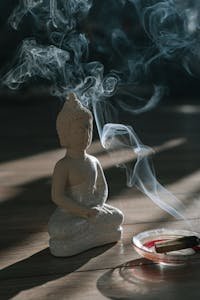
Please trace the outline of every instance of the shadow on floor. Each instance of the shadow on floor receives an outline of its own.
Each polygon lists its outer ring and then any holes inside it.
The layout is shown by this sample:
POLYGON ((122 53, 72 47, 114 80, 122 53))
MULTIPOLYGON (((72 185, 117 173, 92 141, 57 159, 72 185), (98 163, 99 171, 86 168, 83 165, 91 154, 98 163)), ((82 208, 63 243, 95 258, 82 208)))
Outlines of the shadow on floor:
POLYGON ((84 252, 78 255, 72 256, 68 258, 58 258, 54 257, 50 254, 49 247, 35 254, 4 269, 0 273, 1 287, 1 291, 0 296, 1 300, 5 300, 9 299, 17 294, 22 291, 30 289, 65 276, 77 270, 93 258, 105 252, 112 247, 116 243, 112 243, 107 245, 95 248, 84 252))
POLYGON ((0 250, 4 250, 17 244, 29 237, 33 233, 42 231, 47 230, 47 224, 50 216, 53 212, 56 207, 51 200, 51 195, 50 178, 46 177, 39 179, 23 185, 19 188, 23 189, 15 196, 7 200, 0 203, 0 232, 1 238, 0 250))

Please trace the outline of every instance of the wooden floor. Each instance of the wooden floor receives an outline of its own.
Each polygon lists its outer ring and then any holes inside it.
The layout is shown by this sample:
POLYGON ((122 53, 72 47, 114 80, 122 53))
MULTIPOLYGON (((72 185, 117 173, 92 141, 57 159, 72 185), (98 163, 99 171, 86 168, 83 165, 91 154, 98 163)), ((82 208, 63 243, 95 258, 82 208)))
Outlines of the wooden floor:
MULTIPOLYGON (((124 172, 114 166, 115 162, 132 159, 131 154, 126 152, 117 153, 110 158, 102 149, 97 139, 89 151, 99 158, 103 165, 109 186, 109 203, 121 209, 125 213, 124 232, 123 238, 120 242, 93 249, 71 258, 56 258, 50 255, 48 245, 47 222, 55 207, 52 203, 50 197, 51 175, 54 164, 62 156, 63 151, 58 148, 54 127, 55 116, 53 105, 45 109, 45 104, 31 104, 18 103, 10 105, 6 104, 2 107, 0 114, 1 125, 0 129, 1 145, 0 168, 0 262, 1 266, 0 279, 0 299, 36 300, 43 299, 91 300, 112 299, 182 299, 200 299, 200 260, 196 259, 190 266, 164 268, 142 258, 136 253, 131 244, 131 237, 141 231, 163 227, 189 229, 184 221, 177 221, 159 208, 150 200, 134 188, 126 188, 124 172)), ((186 206, 185 214, 196 231, 200 232, 200 107, 196 105, 174 105, 173 107, 163 106, 152 112, 141 116, 133 117, 127 116, 126 123, 132 123, 143 142, 155 149, 154 162, 158 180, 177 196, 186 206)))

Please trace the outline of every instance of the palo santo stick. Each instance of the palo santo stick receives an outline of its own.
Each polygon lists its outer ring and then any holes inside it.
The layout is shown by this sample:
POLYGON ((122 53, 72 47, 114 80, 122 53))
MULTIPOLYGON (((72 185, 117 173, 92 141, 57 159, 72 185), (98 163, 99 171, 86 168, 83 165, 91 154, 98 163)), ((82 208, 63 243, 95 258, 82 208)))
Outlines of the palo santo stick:
POLYGON ((185 236, 180 238, 179 238, 161 242, 156 242, 155 245, 155 249, 157 253, 164 253, 178 250, 190 248, 197 246, 200 242, 200 240, 198 237, 194 236, 185 236))

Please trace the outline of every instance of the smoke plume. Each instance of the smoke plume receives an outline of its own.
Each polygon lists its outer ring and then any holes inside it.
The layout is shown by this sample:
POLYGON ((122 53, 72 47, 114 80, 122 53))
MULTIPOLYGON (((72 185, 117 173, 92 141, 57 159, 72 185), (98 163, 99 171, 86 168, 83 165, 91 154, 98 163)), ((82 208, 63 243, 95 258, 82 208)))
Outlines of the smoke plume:
POLYGON ((75 92, 84 104, 93 110, 102 145, 109 151, 121 148, 131 149, 137 156, 137 162, 131 166, 125 163, 121 166, 126 169, 128 187, 134 185, 144 193, 163 209, 177 218, 184 218, 184 208, 181 202, 161 185, 156 179, 150 159, 152 151, 149 147, 142 144, 131 126, 118 123, 117 115, 123 111, 134 114, 144 113, 157 105, 167 90, 167 85, 160 71, 160 66, 176 62, 192 76, 199 77, 200 49, 199 29, 200 21, 200 6, 199 1, 163 0, 112 0, 99 2, 90 0, 21 0, 9 18, 9 23, 15 30, 19 30, 25 16, 30 18, 32 26, 32 35, 23 41, 16 54, 12 67, 2 78, 2 83, 13 89, 17 89, 31 78, 39 78, 48 82, 51 87, 51 92, 63 99, 70 92, 75 92), (141 96, 131 91, 131 101, 126 101, 127 86, 134 88, 146 84, 151 85, 152 95, 148 97, 141 96), (125 7, 129 10, 129 23, 122 18, 125 7), (117 100, 117 106, 113 105, 111 97, 115 98, 120 91, 122 97, 117 100), (99 56, 104 57, 104 61, 92 59, 89 50, 96 54, 95 59, 99 56), (98 15, 94 16, 94 10, 98 8, 98 15))

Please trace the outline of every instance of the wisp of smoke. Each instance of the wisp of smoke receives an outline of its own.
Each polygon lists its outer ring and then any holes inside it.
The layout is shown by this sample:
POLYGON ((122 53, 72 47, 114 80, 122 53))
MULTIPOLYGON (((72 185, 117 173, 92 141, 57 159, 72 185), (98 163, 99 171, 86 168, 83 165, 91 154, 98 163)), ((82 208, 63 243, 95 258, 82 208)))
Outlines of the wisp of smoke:
MULTIPOLYGON (((97 50, 112 56, 114 52, 119 60, 117 66, 105 74, 104 65, 98 61, 89 61, 89 41, 85 34, 81 32, 78 26, 82 20, 86 18, 92 6, 92 0, 21 0, 19 4, 14 10, 9 19, 10 24, 14 29, 18 29, 24 17, 28 15, 31 19, 36 37, 25 39, 22 43, 12 67, 2 78, 2 82, 10 88, 14 90, 31 78, 39 77, 50 82, 52 93, 63 98, 68 92, 75 91, 83 103, 92 108, 103 147, 110 151, 121 148, 127 148, 134 152, 137 157, 136 163, 131 166, 125 163, 120 165, 126 169, 128 187, 134 185, 163 209, 175 217, 185 219, 183 204, 157 181, 154 172, 150 159, 151 149, 141 143, 131 126, 127 126, 123 124, 118 124, 117 115, 120 113, 108 98, 117 93, 119 87, 128 84, 133 86, 152 81, 152 68, 162 60, 166 62, 176 60, 193 76, 198 76, 200 57, 199 21, 200 9, 199 1, 163 0, 127 0, 110 1, 109 8, 107 2, 101 5, 106 5, 106 10, 113 9, 119 13, 123 7, 129 4, 137 11, 139 25, 146 34, 148 41, 142 48, 125 31, 121 23, 111 15, 104 24, 106 37, 112 46, 111 53, 101 38, 95 40, 97 50)), ((134 96, 132 104, 128 104, 120 99, 117 104, 120 110, 135 114, 143 113, 155 107, 164 95, 166 88, 162 82, 150 82, 154 88, 154 92, 147 102, 143 97, 134 96), (136 108, 135 101, 143 104, 136 108)))
POLYGON ((199 31, 200 25, 200 4, 198 0, 189 1, 189 0, 184 1, 178 0, 165 0, 159 1, 151 0, 146 3, 148 1, 138 0, 130 0, 134 4, 136 8, 142 25, 146 33, 152 41, 152 46, 156 49, 155 53, 148 62, 148 64, 155 60, 162 58, 170 60, 175 59, 179 61, 192 76, 199 76, 199 70, 195 67, 195 63, 199 64, 200 60, 200 35, 199 31))
POLYGON ((101 140, 103 145, 107 149, 112 150, 120 148, 127 148, 133 151, 137 155, 137 160, 135 166, 131 167, 123 163, 122 166, 126 169, 127 177, 127 185, 131 187, 134 184, 138 189, 144 193, 155 203, 160 207, 178 219, 186 219, 184 215, 184 205, 171 193, 162 186, 156 179, 153 167, 151 163, 151 159, 152 149, 149 147, 144 145, 139 139, 131 126, 126 126, 122 124, 115 124, 107 123, 103 129, 101 140))

